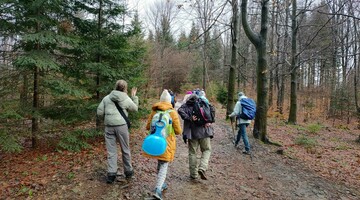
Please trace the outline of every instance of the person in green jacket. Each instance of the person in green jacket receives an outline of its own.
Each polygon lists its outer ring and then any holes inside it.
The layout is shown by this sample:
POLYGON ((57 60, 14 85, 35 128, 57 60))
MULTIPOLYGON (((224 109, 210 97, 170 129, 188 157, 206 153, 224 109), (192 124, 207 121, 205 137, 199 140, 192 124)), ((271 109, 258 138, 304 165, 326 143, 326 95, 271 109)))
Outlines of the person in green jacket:
POLYGON ((116 106, 115 102, 119 105, 124 112, 127 117, 129 111, 137 111, 139 103, 138 97, 136 96, 137 88, 132 88, 131 93, 131 99, 127 93, 127 82, 123 80, 118 80, 115 85, 115 89, 109 94, 103 98, 97 109, 97 116, 104 120, 105 130, 105 140, 107 152, 108 168, 107 179, 107 183, 113 183, 116 178, 118 168, 117 163, 117 145, 116 140, 119 141, 122 153, 122 157, 124 173, 127 178, 131 178, 134 173, 133 168, 131 162, 131 154, 129 144, 129 132, 128 127, 126 121, 122 116, 116 106))

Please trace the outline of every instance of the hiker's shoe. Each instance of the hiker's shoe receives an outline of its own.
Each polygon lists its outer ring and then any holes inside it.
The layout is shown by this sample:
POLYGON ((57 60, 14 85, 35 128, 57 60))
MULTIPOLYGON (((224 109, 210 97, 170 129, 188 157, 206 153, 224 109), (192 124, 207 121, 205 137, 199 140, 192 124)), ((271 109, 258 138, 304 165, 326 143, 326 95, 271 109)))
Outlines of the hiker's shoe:
POLYGON ((156 188, 154 193, 153 196, 155 198, 159 200, 162 200, 162 193, 160 189, 156 188))
POLYGON ((197 178, 199 177, 196 177, 190 176, 190 180, 188 180, 192 183, 197 184, 202 182, 197 178))
POLYGON ((235 149, 240 149, 241 148, 239 144, 235 143, 234 145, 235 149))
POLYGON ((166 190, 167 188, 168 190, 168 187, 166 183, 163 183, 161 190, 162 191, 166 190))
POLYGON ((109 184, 111 184, 115 181, 116 177, 116 175, 108 175, 107 178, 106 182, 109 184))
POLYGON ((125 172, 125 175, 126 179, 131 179, 133 177, 134 173, 133 169, 132 171, 129 171, 125 172))
POLYGON ((250 155, 250 151, 245 150, 241 153, 248 155, 250 155))
POLYGON ((200 176, 201 179, 203 180, 207 180, 207 178, 205 174, 205 171, 203 170, 199 170, 198 172, 200 176))

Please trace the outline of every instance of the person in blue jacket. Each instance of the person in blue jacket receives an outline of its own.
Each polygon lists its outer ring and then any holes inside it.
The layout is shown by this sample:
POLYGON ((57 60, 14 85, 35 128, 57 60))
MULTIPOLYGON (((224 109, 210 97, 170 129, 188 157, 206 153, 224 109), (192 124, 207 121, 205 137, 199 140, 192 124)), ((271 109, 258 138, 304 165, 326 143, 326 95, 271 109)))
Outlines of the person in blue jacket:
POLYGON ((237 125, 239 128, 238 132, 237 137, 234 143, 235 147, 237 147, 239 142, 242 136, 244 144, 245 146, 245 150, 242 152, 245 154, 250 154, 250 146, 248 137, 246 132, 246 128, 251 122, 251 120, 248 120, 240 118, 239 117, 242 111, 240 100, 244 98, 247 98, 243 92, 239 92, 238 95, 239 100, 237 102, 232 113, 228 116, 231 117, 237 116, 237 125))

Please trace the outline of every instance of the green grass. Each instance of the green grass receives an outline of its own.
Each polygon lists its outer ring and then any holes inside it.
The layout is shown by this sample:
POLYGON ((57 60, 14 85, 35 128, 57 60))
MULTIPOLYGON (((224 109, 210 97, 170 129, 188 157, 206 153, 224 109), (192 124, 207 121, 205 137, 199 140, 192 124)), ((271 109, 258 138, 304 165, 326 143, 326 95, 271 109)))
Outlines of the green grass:
POLYGON ((307 130, 306 128, 300 125, 296 124, 297 125, 289 125, 290 127, 297 130, 297 131, 304 132, 307 130))
POLYGON ((307 127, 307 131, 312 134, 315 134, 319 132, 323 127, 321 124, 315 123, 317 124, 309 124, 307 127))
POLYGON ((75 177, 75 173, 74 172, 70 172, 67 174, 67 178, 71 180, 72 179, 75 177))
POLYGON ((335 150, 347 150, 352 148, 350 147, 345 144, 342 144, 338 145, 336 148, 335 146, 335 150))
POLYGON ((299 136, 299 137, 295 139, 295 144, 303 146, 306 148, 312 148, 316 146, 317 146, 318 143, 317 143, 316 139, 309 137, 306 136, 306 135, 303 135, 299 136))

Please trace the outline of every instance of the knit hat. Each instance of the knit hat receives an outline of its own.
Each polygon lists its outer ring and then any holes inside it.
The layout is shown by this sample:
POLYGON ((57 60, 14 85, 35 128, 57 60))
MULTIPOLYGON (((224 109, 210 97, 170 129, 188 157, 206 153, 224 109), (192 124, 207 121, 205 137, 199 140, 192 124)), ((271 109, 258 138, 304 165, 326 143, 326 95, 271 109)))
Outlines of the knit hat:
POLYGON ((168 91, 169 90, 164 89, 160 97, 160 102, 167 102, 171 103, 171 97, 168 91))
POLYGON ((187 91, 186 94, 192 94, 192 91, 187 91))
POLYGON ((199 92, 199 96, 202 97, 200 96, 205 96, 205 92, 203 90, 199 92))

